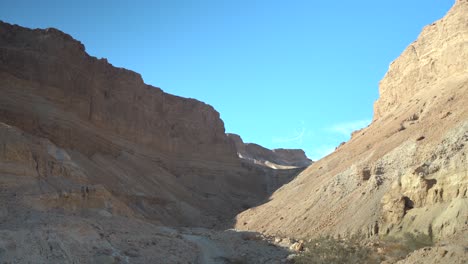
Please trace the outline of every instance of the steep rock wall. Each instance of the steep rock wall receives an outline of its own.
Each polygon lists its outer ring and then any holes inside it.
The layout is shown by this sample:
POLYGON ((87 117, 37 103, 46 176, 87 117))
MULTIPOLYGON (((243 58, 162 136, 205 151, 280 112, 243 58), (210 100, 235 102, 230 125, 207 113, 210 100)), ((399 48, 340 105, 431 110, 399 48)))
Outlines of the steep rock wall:
POLYGON ((380 83, 379 88, 380 95, 374 106, 374 120, 394 112, 398 108, 400 103, 408 101, 419 92, 423 93, 436 83, 440 83, 452 78, 463 77, 468 73, 468 63, 466 59, 466 55, 468 48, 468 44, 466 40, 468 37, 467 27, 468 23, 466 16, 466 1, 460 1, 451 9, 449 14, 440 20, 425 27, 422 31, 417 40, 410 44, 403 52, 400 57, 391 63, 387 73, 380 83))
MULTIPOLYGON (((114 67, 104 59, 97 59, 88 55, 81 43, 70 36, 56 29, 29 29, 0 22, 0 130, 5 130, 5 137, 0 138, 5 154, 0 160, 5 166, 0 167, 0 183, 6 196, 29 193, 28 200, 12 200, 8 206, 34 210, 50 210, 54 208, 65 208, 73 213, 101 210, 105 214, 131 215, 167 225, 211 226, 230 219, 241 209, 254 205, 263 200, 268 192, 263 175, 257 175, 243 167, 236 154, 235 147, 224 133, 224 125, 218 114, 211 106, 193 99, 188 99, 164 93, 161 89, 146 85, 138 74, 128 70, 114 67), (68 159, 62 160, 48 152, 48 148, 56 149, 68 159), (16 134, 18 145, 8 140, 16 134), (18 159, 13 165, 9 160, 12 156, 18 159), (16 156, 16 152, 27 154, 16 156), (19 177, 23 180, 14 182, 19 177)), ((7 211, 6 218, 15 219, 15 211, 7 211)))
MULTIPOLYGON (((25 98, 22 90, 15 86, 15 82, 21 82, 32 96, 41 97, 45 104, 51 104, 59 111, 73 114, 76 119, 113 136, 166 153, 171 153, 184 156, 184 154, 206 156, 213 160, 235 159, 233 148, 227 141, 224 131, 224 125, 216 111, 210 106, 193 99, 187 99, 167 94, 157 88, 145 84, 139 74, 125 69, 113 67, 104 59, 97 59, 86 54, 84 46, 70 36, 55 29, 39 30, 32 30, 12 25, 0 23, 0 68, 2 75, 2 92, 23 97, 18 99, 32 100, 36 98, 25 98)), ((16 106, 1 107, 4 112, 3 116, 28 131, 41 131, 47 134, 54 134, 55 140, 91 154, 97 150, 99 144, 84 144, 63 138, 63 134, 73 138, 78 131, 62 129, 60 125, 54 129, 45 119, 50 119, 52 109, 33 109, 33 105, 25 102, 20 106, 18 101, 16 106)), ((2 104, 10 103, 13 99, 9 101, 3 100, 2 104)))

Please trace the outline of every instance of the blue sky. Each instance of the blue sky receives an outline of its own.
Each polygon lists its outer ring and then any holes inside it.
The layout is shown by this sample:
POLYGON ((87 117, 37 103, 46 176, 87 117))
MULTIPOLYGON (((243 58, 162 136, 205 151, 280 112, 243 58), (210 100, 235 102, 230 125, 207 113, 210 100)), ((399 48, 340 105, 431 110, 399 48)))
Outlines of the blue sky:
POLYGON ((385 73, 389 65, 418 35, 423 27, 442 17, 453 4, 454 0, 332 1, 326 0, 304 1, 246 0, 227 1, 217 0, 116 1, 10 1, 0 0, 0 20, 33 28, 55 27, 70 34, 84 44, 88 53, 99 58, 104 57, 115 66, 127 68, 140 73, 146 83, 162 88, 166 92, 203 101, 215 107, 220 113, 228 132, 240 134, 246 142, 254 142, 269 148, 301 148, 315 160, 329 153, 341 142, 348 140, 351 132, 368 124, 372 118, 373 104, 378 96, 378 83, 385 73))

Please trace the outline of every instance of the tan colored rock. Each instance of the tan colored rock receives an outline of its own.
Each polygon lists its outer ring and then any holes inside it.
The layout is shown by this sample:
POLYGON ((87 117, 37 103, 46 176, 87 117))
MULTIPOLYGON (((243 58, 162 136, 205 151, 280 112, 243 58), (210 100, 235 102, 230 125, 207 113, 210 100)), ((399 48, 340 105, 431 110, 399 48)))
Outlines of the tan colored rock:
POLYGON ((468 256, 466 249, 461 246, 457 245, 450 245, 452 246, 447 246, 431 248, 423 248, 411 253, 403 260, 396 262, 399 264, 436 264, 440 263, 455 264, 462 264, 467 262, 468 256))
POLYGON ((303 251, 304 247, 304 243, 300 241, 293 243, 289 248, 291 251, 295 252, 299 252, 303 251))
POLYGON ((383 79, 380 83, 379 90, 380 96, 375 104, 374 111, 374 121, 398 110, 402 110, 399 104, 416 98, 419 93, 428 91, 435 84, 440 83, 447 79, 465 78, 468 65, 466 58, 467 48, 466 40, 468 36, 466 20, 466 1, 456 1, 456 3, 447 15, 442 19, 424 28, 417 41, 410 44, 397 60, 391 63, 388 71, 383 79))

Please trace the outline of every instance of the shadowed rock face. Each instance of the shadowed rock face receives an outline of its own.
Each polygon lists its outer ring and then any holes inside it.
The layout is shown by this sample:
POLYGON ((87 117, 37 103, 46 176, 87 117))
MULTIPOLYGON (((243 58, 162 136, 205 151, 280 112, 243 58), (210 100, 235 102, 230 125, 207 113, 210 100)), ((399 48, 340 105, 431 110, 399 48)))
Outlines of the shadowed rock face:
MULTIPOLYGON (((353 134, 351 140, 337 149, 334 153, 314 163, 289 183, 273 194, 269 202, 241 213, 237 218, 237 227, 246 230, 256 230, 271 234, 282 233, 290 236, 305 237, 332 234, 346 235, 359 232, 368 236, 379 235, 397 235, 407 232, 418 232, 428 234, 435 240, 467 236, 466 217, 468 213, 468 198, 467 194, 468 178, 468 107, 468 1, 458 0, 444 18, 424 28, 420 36, 390 65, 390 69, 380 84, 380 96, 375 105, 374 120, 370 126, 353 134)), ((466 246, 466 240, 459 242, 466 246)))
POLYGON ((242 162, 242 166, 247 169, 252 173, 256 175, 264 175, 264 185, 268 194, 272 193, 279 188, 293 179, 309 165, 313 162, 306 156, 304 151, 299 149, 277 149, 271 150, 257 144, 249 143, 244 143, 241 137, 236 134, 227 134, 229 140, 231 140, 237 151, 237 154, 242 162))
POLYGON ((263 147, 259 145, 251 143, 244 143, 242 139, 239 135, 233 134, 227 134, 228 138, 233 141, 237 151, 237 153, 240 158, 255 164, 261 165, 276 169, 281 169, 304 168, 312 164, 312 160, 311 160, 306 156, 304 151, 300 149, 275 149, 271 150, 263 147))
MULTIPOLYGON (((236 212, 256 204, 264 199, 271 190, 268 178, 242 165, 236 154, 235 146, 224 133, 224 125, 217 112, 211 106, 193 99, 188 99, 164 93, 161 89, 146 85, 139 74, 125 69, 114 67, 105 60, 89 56, 81 43, 57 29, 33 30, 0 22, 0 140, 1 152, 0 180, 2 192, 6 195, 29 193, 20 200, 15 200, 18 207, 33 208, 40 211, 58 208, 74 213, 92 210, 104 214, 140 217, 162 224, 192 226, 211 226, 233 217, 236 212)), ((4 217, 14 217, 10 212, 4 217)))

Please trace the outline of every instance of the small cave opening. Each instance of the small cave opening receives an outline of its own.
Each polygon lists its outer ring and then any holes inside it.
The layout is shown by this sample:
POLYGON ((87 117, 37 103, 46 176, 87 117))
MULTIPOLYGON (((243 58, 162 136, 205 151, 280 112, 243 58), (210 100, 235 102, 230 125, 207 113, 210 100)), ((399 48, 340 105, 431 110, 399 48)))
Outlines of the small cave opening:
POLYGON ((373 227, 373 231, 374 233, 372 234, 377 235, 379 234, 379 225, 377 221, 376 221, 373 227))
POLYGON ((404 209, 406 215, 406 212, 414 208, 414 203, 409 197, 405 196, 403 198, 404 200, 404 204, 405 208, 404 209))
POLYGON ((436 183, 437 185, 437 180, 435 179, 426 179, 425 181, 427 186, 427 190, 431 189, 436 183))

